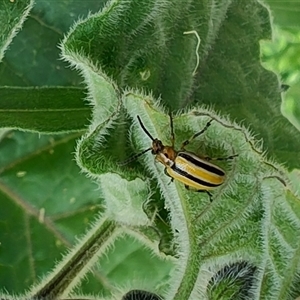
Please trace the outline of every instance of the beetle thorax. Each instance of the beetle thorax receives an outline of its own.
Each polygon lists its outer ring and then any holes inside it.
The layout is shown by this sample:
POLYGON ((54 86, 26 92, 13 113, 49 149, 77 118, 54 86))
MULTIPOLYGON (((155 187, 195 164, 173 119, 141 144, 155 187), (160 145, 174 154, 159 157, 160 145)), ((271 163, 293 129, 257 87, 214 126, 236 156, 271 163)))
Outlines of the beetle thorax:
POLYGON ((162 149, 156 155, 156 160, 163 164, 164 166, 168 167, 172 167, 174 164, 177 153, 172 146, 162 146, 162 149))
POLYGON ((161 152, 166 156, 166 158, 170 159, 171 161, 175 161, 176 155, 177 157, 177 152, 175 151, 173 147, 169 146, 164 146, 161 152))

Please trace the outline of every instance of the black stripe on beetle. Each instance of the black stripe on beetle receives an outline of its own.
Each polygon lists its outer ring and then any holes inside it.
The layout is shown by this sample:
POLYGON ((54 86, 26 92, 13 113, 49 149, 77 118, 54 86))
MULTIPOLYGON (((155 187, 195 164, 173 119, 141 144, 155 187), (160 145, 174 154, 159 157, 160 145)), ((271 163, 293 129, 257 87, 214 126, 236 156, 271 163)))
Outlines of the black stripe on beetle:
POLYGON ((198 178, 193 176, 185 171, 177 167, 176 164, 172 164, 174 165, 171 167, 172 170, 180 175, 185 177, 201 185, 208 187, 216 187, 221 185, 223 183, 217 184, 216 184, 204 181, 198 178))
POLYGON ((183 158, 197 166, 207 171, 220 176, 225 176, 225 175, 224 171, 223 171, 218 168, 214 167, 214 166, 201 161, 196 159, 186 152, 178 152, 177 156, 179 156, 183 158))

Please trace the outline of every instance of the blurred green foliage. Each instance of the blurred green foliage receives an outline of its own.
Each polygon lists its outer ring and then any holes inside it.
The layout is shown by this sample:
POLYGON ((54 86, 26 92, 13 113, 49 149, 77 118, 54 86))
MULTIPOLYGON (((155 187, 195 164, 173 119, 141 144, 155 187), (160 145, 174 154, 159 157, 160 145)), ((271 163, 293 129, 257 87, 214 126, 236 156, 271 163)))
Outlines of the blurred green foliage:
POLYGON ((280 74, 282 80, 285 84, 292 85, 299 83, 300 79, 300 31, 297 29, 282 29, 277 26, 274 29, 274 41, 263 42, 262 53, 262 58, 268 68, 280 74))
POLYGON ((297 129, 300 130, 300 56, 300 29, 297 27, 284 27, 274 26, 274 37, 273 41, 264 41, 261 43, 262 61, 266 68, 278 74, 283 84, 283 91, 287 90, 284 96, 282 106, 282 112, 297 129))

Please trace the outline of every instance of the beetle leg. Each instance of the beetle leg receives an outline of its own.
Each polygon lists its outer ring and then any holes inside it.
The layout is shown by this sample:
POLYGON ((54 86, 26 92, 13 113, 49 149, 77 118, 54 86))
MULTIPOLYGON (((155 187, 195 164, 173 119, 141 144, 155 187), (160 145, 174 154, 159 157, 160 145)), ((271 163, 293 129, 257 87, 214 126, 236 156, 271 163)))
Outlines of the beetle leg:
POLYGON ((206 193, 209 197, 210 202, 214 201, 213 200, 212 195, 209 191, 205 190, 200 190, 196 191, 199 192, 206 193))
POLYGON ((173 121, 172 113, 170 111, 169 115, 170 119, 170 126, 171 142, 172 148, 174 148, 175 140, 174 128, 173 121))
POLYGON ((169 184, 169 185, 174 182, 174 178, 171 178, 169 184))
POLYGON ((181 150, 184 150, 185 146, 186 146, 193 140, 202 134, 208 129, 211 124, 213 120, 212 118, 205 126, 202 130, 197 133, 196 133, 189 139, 184 141, 181 146, 181 150))

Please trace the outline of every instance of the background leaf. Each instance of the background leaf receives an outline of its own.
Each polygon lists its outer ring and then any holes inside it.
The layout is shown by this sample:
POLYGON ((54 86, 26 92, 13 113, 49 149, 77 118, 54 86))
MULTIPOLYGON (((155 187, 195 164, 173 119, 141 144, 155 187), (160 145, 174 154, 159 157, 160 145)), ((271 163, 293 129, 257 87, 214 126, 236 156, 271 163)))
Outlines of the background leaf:
POLYGON ((48 270, 54 266, 54 261, 60 259, 62 251, 72 244, 76 235, 84 232, 87 224, 101 208, 98 195, 94 191, 96 186, 79 174, 79 170, 72 159, 72 154, 74 150, 74 138, 79 136, 54 137, 46 136, 40 138, 35 134, 16 133, 8 134, 1 142, 1 155, 0 159, 1 165, 1 208, 1 262, 0 281, 2 287, 11 292, 22 292, 27 288, 48 270))
POLYGON ((6 1, 2 0, 0 3, 0 25, 1 29, 0 44, 0 61, 3 59, 4 53, 14 37, 18 31, 21 27, 33 5, 33 1, 29 0, 19 1, 6 1))
POLYGON ((300 5, 299 1, 295 0, 284 1, 272 0, 264 0, 264 2, 268 4, 271 10, 274 17, 275 24, 283 28, 290 28, 290 29, 294 28, 299 28, 300 23, 299 16, 300 9, 300 5))
POLYGON ((91 114, 89 107, 84 103, 83 99, 85 95, 85 91, 80 88, 50 87, 38 88, 40 87, 30 88, 23 88, 5 87, 0 89, 0 93, 2 97, 0 104, 0 127, 13 128, 47 133, 66 132, 84 130, 86 127, 91 114))
MULTIPOLYGON (((43 0, 37 0, 35 5, 23 27, 10 46, 0 67, 0 85, 27 86, 31 86, 52 85, 56 86, 61 85, 77 85, 81 82, 77 73, 70 70, 60 59, 60 53, 57 46, 66 31, 73 23, 77 18, 85 15, 90 11, 96 11, 104 5, 105 1, 96 1, 82 2, 74 0, 60 1, 51 2, 43 0)), ((13 2, 1 0, 3 4, 12 6, 27 3, 24 1, 15 1, 13 2)), ((6 12, 1 10, 4 17, 6 12)))

